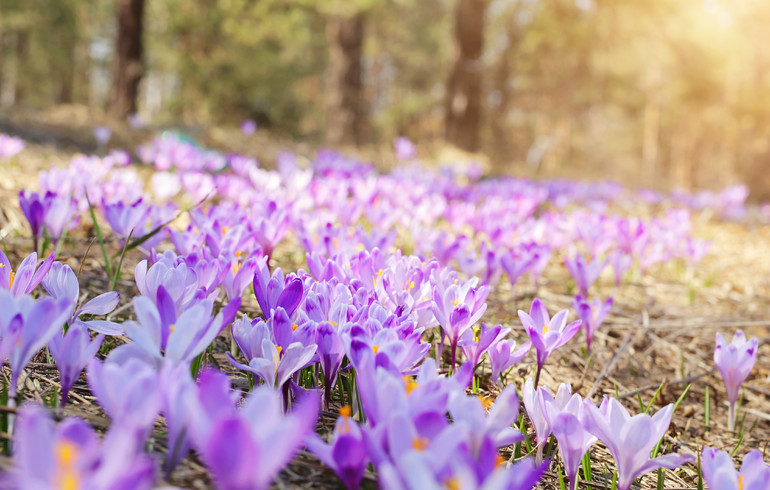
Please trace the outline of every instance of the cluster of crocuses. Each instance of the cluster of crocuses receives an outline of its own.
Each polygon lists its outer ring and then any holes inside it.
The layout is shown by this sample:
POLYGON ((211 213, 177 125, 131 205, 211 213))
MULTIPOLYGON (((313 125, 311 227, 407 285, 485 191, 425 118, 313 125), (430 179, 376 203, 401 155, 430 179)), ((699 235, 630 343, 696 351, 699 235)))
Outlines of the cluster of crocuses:
POLYGON ((627 488, 636 477, 657 467, 674 467, 690 459, 675 454, 649 459, 671 418, 671 406, 653 416, 630 416, 616 400, 605 399, 599 408, 574 394, 568 403, 561 389, 555 398, 537 384, 547 358, 584 328, 588 348, 612 304, 595 296, 606 268, 612 266, 616 285, 635 263, 640 272, 677 257, 696 264, 707 245, 691 236, 689 211, 672 210, 646 221, 608 213, 609 206, 630 195, 616 185, 478 178, 477 169, 456 167, 435 174, 419 165, 414 148, 398 140, 398 158, 411 164, 380 175, 371 166, 331 151, 320 152, 310 169, 302 168, 296 155, 280 154, 277 171, 263 170, 256 160, 240 155, 224 156, 168 134, 140 150, 141 158, 155 166, 149 195, 125 152, 114 152, 104 158, 77 156, 68 168, 41 172, 39 194, 20 193, 20 202, 40 254, 39 238, 58 241, 81 220, 101 215, 123 247, 140 238, 145 258, 133 271, 138 295, 130 300, 134 318, 117 324, 109 316, 121 300, 114 290, 90 299, 82 295, 75 271, 49 257, 39 266, 34 252, 14 270, 4 254, 0 260, 0 302, 0 354, 10 362, 12 399, 30 360, 46 345, 60 373, 61 404, 67 404, 85 368, 88 388, 112 423, 102 442, 82 420, 68 419, 56 425, 38 406, 22 407, 15 430, 13 485, 19 487, 146 488, 156 483, 155 457, 145 451, 147 439, 165 441, 164 475, 167 480, 190 450, 195 450, 220 489, 266 488, 303 446, 336 473, 347 488, 358 488, 370 467, 383 488, 532 488, 548 466, 542 459, 545 438, 554 433, 569 480, 577 482, 577 463, 598 438, 610 449, 617 463, 619 488, 627 488), (551 316, 539 298, 519 317, 531 341, 518 345, 503 326, 482 323, 489 293, 505 272, 511 285, 527 273, 537 288, 553 257, 561 255, 579 293, 573 305, 579 320, 569 323, 567 309, 551 316), (520 410, 515 384, 506 383, 507 373, 534 349, 537 380, 523 385, 524 403, 538 441, 537 458, 503 458, 499 449, 522 443, 527 436, 516 429, 520 410), (307 270, 283 272, 279 247, 292 240, 304 248, 307 270), (251 392, 242 397, 226 374, 204 367, 221 350, 251 392), (314 431, 320 408, 340 407, 333 433, 321 437, 314 431), (487 376, 503 390, 495 401, 467 395, 487 376), (255 319, 239 312, 250 287, 260 310, 255 319), (180 213, 171 199, 189 207, 187 228, 166 227, 180 213), (97 356, 105 336, 118 336, 129 341, 97 356), (628 435, 640 429, 647 438, 630 451, 628 435), (39 283, 51 297, 31 297, 39 283), (160 414, 165 435, 154 428, 160 414), (395 244, 414 250, 414 255, 402 253, 395 244))

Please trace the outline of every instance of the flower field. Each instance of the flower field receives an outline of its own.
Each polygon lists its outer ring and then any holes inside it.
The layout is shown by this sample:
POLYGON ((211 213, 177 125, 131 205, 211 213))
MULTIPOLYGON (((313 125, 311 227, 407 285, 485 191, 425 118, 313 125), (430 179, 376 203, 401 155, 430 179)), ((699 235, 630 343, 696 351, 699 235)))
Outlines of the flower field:
POLYGON ((402 489, 659 488, 770 489, 770 468, 764 462, 770 427, 767 345, 770 231, 760 211, 746 205, 746 188, 737 185, 718 192, 674 193, 629 189, 613 183, 491 175, 476 163, 426 161, 410 141, 398 138, 385 166, 326 149, 307 156, 283 151, 264 165, 253 157, 209 149, 178 133, 164 132, 134 148, 87 155, 59 151, 54 159, 41 146, 0 134, 0 163, 5 177, 0 190, 0 356, 5 362, 0 380, 1 487, 24 489, 209 488, 369 488, 402 489))

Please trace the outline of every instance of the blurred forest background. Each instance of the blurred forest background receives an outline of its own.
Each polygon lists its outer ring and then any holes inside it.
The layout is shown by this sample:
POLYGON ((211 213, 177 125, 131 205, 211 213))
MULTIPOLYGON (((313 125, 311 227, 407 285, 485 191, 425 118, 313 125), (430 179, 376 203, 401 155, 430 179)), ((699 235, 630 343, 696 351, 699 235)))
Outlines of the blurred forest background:
POLYGON ((757 0, 0 0, 0 119, 70 107, 87 108, 89 114, 106 114, 118 125, 134 114, 154 128, 181 126, 237 126, 243 119, 255 119, 261 132, 318 145, 370 147, 389 145, 395 136, 406 135, 423 149, 446 144, 480 155, 500 171, 548 175, 611 177, 633 185, 663 188, 719 188, 738 181, 749 183, 755 199, 770 198, 770 193, 770 69, 770 1, 757 0))

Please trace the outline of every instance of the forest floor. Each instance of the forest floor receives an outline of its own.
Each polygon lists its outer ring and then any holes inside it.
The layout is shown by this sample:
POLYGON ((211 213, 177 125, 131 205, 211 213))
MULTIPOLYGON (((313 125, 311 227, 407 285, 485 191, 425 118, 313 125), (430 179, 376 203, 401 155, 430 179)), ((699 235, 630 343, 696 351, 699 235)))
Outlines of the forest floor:
MULTIPOLYGON (((638 412, 640 401, 646 406, 663 382, 653 410, 676 401, 689 385, 689 390, 676 411, 664 445, 665 451, 698 454, 705 445, 733 452, 738 463, 749 449, 767 450, 770 432, 770 226, 754 221, 728 223, 703 213, 694 215, 694 236, 712 241, 709 253, 693 272, 673 263, 657 266, 641 277, 637 274, 618 288, 603 287, 599 296, 615 298, 612 312, 595 337, 590 360, 584 354, 585 341, 576 337, 547 362, 540 382, 554 391, 562 381, 571 382, 573 391, 598 401, 603 394, 618 394, 632 412, 638 412), (726 429, 727 412, 724 385, 712 362, 716 332, 720 332, 729 340, 737 328, 759 339, 758 362, 745 384, 739 418, 743 430, 740 438, 726 429), (710 422, 706 424, 705 399, 707 387, 710 394, 710 422)), ((52 165, 65 165, 74 153, 98 151, 87 123, 70 125, 50 115, 45 120, 0 119, 0 132, 13 132, 31 141, 22 157, 4 169, 0 185, 0 238, 13 263, 31 251, 25 222, 17 203, 20 188, 37 189, 37 172, 52 165)), ((484 320, 489 324, 501 323, 513 330, 512 335, 519 343, 527 339, 515 313, 528 307, 537 294, 551 311, 571 307, 571 282, 559 256, 554 256, 537 291, 530 284, 501 284, 492 290, 484 320)), ((92 295, 105 291, 108 282, 97 246, 92 247, 92 228, 86 219, 65 244, 57 257, 81 273, 81 286, 92 295)), ((279 477, 279 488, 338 488, 336 476, 305 452, 279 477)), ((42 400, 59 384, 56 368, 40 355, 29 367, 26 379, 27 398, 42 400)), ((62 415, 79 415, 100 428, 108 425, 81 377, 62 415)), ((191 454, 175 472, 169 484, 192 488, 211 487, 204 466, 191 454)), ((141 256, 128 254, 118 286, 122 299, 114 317, 118 321, 131 311, 130 300, 137 292, 133 283, 133 269, 141 256)), ((594 488, 609 488, 613 462, 601 443, 592 448, 594 488)), ((269 156, 282 149, 267 136, 248 142, 239 133, 228 150, 269 156)), ((288 271, 304 266, 298 241, 287 240, 274 255, 275 264, 288 271)), ((696 488, 698 479, 694 466, 689 465, 679 470, 666 472, 665 488, 696 488)), ((530 354, 508 378, 520 387, 524 378, 534 375, 534 362, 530 354)), ((116 132, 116 147, 132 148, 148 135, 116 132)), ((227 369, 224 353, 228 343, 222 338, 209 361, 227 369)), ((554 466, 539 488, 559 488, 554 466)), ((205 137, 207 144, 221 148, 224 143, 211 140, 225 140, 227 135, 214 132, 205 137)), ((641 479, 642 488, 656 488, 655 473, 641 479)), ((331 428, 336 412, 323 413, 320 424, 331 428)), ((498 388, 482 382, 482 392, 494 396, 498 388)), ((156 448, 163 450, 162 426, 158 424, 156 448)), ((231 370, 236 387, 246 383, 242 375, 231 370)), ((241 311, 257 310, 256 300, 250 299, 241 311)), ((307 152, 312 148, 293 145, 287 149, 307 152)))

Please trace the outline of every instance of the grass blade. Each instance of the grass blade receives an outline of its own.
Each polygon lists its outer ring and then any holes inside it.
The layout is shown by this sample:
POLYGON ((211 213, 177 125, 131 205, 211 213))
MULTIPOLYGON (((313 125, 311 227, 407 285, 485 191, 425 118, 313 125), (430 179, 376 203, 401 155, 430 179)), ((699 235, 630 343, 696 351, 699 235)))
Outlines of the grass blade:
POLYGON ((104 240, 99 226, 95 215, 94 208, 89 198, 87 191, 86 190, 85 195, 89 208, 89 210, 92 220, 94 231, 99 242, 100 247, 102 252, 108 277, 113 277, 112 265, 106 251, 104 244, 104 240))

